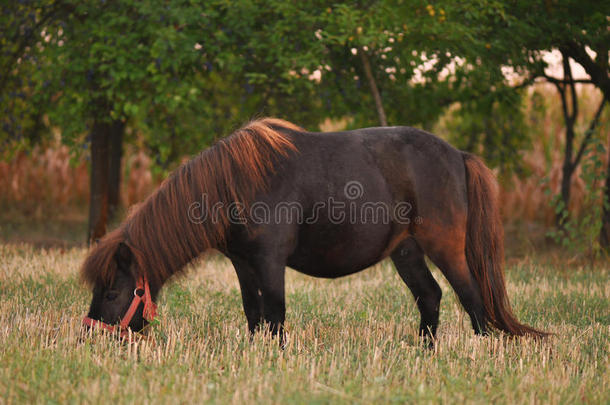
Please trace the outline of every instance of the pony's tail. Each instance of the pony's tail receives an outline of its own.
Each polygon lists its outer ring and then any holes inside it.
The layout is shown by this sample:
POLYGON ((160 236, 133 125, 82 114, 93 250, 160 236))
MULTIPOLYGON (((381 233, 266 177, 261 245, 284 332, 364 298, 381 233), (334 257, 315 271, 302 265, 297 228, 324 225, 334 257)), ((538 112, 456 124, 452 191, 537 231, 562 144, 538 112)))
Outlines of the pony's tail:
POLYGON ((503 268, 504 258, 503 229, 499 209, 497 184, 492 173, 479 158, 467 153, 463 153, 467 179, 468 207, 466 246, 465 250, 467 262, 471 272, 476 280, 481 292, 487 324, 512 335, 522 336, 527 335, 538 337, 542 337, 549 334, 520 323, 513 314, 506 291, 503 268))

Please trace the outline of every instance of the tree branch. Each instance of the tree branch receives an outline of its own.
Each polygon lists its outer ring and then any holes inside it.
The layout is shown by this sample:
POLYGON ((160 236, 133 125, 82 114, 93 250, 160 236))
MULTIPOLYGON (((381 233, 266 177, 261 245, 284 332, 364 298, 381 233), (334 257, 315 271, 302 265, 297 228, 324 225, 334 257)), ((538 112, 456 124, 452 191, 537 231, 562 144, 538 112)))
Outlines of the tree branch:
POLYGON ((569 85, 571 96, 572 112, 569 118, 572 124, 574 123, 578 114, 578 101, 572 74, 571 67, 569 61, 569 56, 562 52, 564 73, 564 81, 567 77, 568 82, 565 86, 564 90, 569 85))
POLYGON ((610 79, 607 67, 606 68, 601 66, 589 56, 584 47, 574 41, 568 41, 560 48, 563 54, 564 53, 569 56, 581 65, 589 75, 593 83, 602 90, 606 99, 610 100, 610 79))
POLYGON ((364 71, 372 93, 376 106, 376 108, 380 123, 383 127, 388 125, 386 115, 383 106, 381 97, 374 76, 373 76, 368 56, 362 46, 358 50, 363 65, 364 71))
POLYGON ((552 82, 555 86, 559 92, 562 103, 561 102, 563 114, 567 126, 569 119, 569 113, 567 105, 567 101, 565 91, 564 84, 557 82, 552 82))
MULTIPOLYGON (((571 82, 569 81, 564 79, 560 79, 549 76, 543 73, 542 77, 543 77, 548 81, 552 83, 567 84, 571 82)), ((588 79, 573 79, 570 81, 574 83, 587 84, 594 84, 592 80, 588 79)))
POLYGON ((573 162, 574 167, 578 166, 581 159, 587 146, 591 139, 595 129, 598 125, 601 114, 605 105, 606 99, 602 97, 602 100, 585 134, 584 138, 576 155, 573 162))
POLYGON ((531 85, 539 75, 535 74, 533 74, 530 76, 521 83, 512 87, 515 89, 519 89, 527 87, 531 85))

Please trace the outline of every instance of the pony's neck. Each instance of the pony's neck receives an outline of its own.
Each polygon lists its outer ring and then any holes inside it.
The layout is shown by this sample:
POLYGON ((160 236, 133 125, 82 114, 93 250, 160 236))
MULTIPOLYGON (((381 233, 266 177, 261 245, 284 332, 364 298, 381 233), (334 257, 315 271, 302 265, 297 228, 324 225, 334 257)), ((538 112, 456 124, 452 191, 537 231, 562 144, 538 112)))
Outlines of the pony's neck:
POLYGON ((297 149, 289 138, 281 129, 286 128, 297 130, 296 126, 284 121, 269 118, 254 121, 220 141, 177 169, 142 205, 125 223, 125 233, 128 243, 134 252, 140 271, 146 274, 150 282, 160 285, 205 251, 223 245, 230 223, 228 210, 232 203, 238 202, 245 207, 250 206, 257 193, 267 188, 269 177, 276 173, 276 165, 297 149), (215 209, 212 204, 220 204, 220 209, 215 209))
MULTIPOLYGON (((173 275, 179 272, 188 264, 207 250, 218 246, 223 242, 227 223, 222 219, 210 218, 209 207, 210 197, 205 194, 203 185, 193 179, 200 174, 194 168, 195 162, 191 161, 177 170, 156 192, 152 194, 124 224, 127 243, 132 250, 139 270, 158 288, 173 275), (196 212, 207 214, 205 218, 196 212)), ((206 185, 211 186, 209 178, 206 185)), ((219 187, 214 183, 213 188, 219 187)))

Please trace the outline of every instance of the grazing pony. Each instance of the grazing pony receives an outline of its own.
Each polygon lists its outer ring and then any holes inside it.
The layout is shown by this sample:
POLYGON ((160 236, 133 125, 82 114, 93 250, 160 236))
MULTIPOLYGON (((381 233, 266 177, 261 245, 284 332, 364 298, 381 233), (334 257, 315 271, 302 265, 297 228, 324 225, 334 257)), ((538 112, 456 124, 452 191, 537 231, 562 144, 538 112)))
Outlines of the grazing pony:
POLYGON ((459 151, 432 134, 409 127, 381 127, 329 133, 312 133, 280 119, 265 118, 251 122, 181 166, 120 225, 92 248, 82 267, 82 277, 93 289, 93 298, 85 324, 115 330, 141 330, 155 314, 155 303, 162 286, 207 249, 216 249, 228 257, 236 269, 250 333, 263 325, 282 341, 285 316, 285 266, 315 277, 334 278, 358 272, 389 256, 413 296, 421 314, 420 335, 433 340, 437 329, 441 291, 424 260, 425 255, 437 265, 459 297, 476 333, 482 334, 492 327, 512 335, 542 336, 546 334, 519 322, 511 312, 503 274, 503 234, 498 206, 497 187, 491 172, 476 156, 459 151))

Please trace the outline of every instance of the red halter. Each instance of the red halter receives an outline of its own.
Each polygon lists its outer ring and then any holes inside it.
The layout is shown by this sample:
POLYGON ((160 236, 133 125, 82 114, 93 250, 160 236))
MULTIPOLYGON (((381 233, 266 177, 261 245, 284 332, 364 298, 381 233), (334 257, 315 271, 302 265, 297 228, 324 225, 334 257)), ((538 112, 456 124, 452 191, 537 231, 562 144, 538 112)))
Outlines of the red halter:
POLYGON ((121 336, 124 336, 128 334, 128 326, 132 319, 141 302, 144 302, 143 317, 149 321, 153 321, 157 313, 157 305, 152 301, 149 284, 145 277, 140 277, 137 281, 133 299, 130 306, 118 325, 111 325, 98 320, 93 319, 87 316, 83 320, 83 324, 90 327, 98 326, 111 332, 120 331, 121 336), (141 291, 141 295, 137 294, 141 291))

